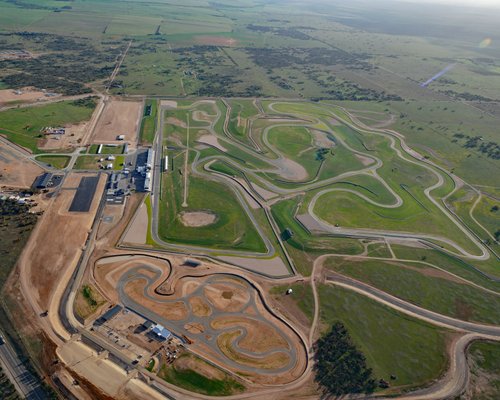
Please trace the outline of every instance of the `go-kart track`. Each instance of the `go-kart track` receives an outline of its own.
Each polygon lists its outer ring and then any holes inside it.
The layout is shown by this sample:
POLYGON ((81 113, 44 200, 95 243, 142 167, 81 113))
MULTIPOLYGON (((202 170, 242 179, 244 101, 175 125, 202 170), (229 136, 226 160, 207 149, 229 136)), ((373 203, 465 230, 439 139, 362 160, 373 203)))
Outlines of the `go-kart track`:
POLYGON ((105 258, 97 262, 96 268, 99 281, 117 280, 116 289, 120 303, 150 320, 165 326, 179 337, 188 337, 194 342, 190 347, 199 354, 209 358, 217 364, 245 375, 250 379, 260 382, 286 383, 294 380, 303 373, 306 363, 305 345, 298 334, 272 313, 256 286, 246 279, 236 275, 225 273, 208 273, 204 270, 187 270, 173 273, 168 262, 142 256, 118 256, 105 258))

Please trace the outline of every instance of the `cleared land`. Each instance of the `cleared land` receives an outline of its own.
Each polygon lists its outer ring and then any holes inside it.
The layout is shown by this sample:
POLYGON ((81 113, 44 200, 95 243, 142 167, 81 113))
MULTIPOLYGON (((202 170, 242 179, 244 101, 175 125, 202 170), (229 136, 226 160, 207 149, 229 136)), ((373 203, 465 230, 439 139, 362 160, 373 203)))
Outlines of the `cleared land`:
POLYGON ((121 143, 117 139, 117 135, 125 135, 125 141, 129 142, 132 148, 137 141, 137 134, 139 127, 140 117, 142 110, 142 104, 139 102, 115 100, 110 100, 106 105, 97 123, 92 140, 93 143, 121 143))
POLYGON ((4 143, 0 142, 0 185, 2 186, 22 188, 30 188, 36 177, 44 171, 39 166, 31 161, 27 160, 16 151, 12 149, 4 143))

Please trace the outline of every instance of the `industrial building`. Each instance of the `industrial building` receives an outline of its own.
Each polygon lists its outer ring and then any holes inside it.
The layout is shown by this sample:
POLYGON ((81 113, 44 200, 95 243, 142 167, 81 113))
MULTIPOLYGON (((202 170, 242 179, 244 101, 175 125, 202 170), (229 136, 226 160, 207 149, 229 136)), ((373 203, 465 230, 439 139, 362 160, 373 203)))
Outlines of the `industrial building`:
POLYGON ((53 174, 49 173, 44 173, 36 178, 32 186, 33 188, 38 189, 44 189, 50 186, 52 182, 53 174))
POLYGON ((161 325, 160 324, 156 324, 151 331, 155 336, 156 334, 156 338, 160 340, 167 340, 172 335, 170 331, 161 325))
POLYGON ((146 171, 147 169, 148 171, 152 169, 154 164, 154 150, 150 148, 147 152, 146 171))

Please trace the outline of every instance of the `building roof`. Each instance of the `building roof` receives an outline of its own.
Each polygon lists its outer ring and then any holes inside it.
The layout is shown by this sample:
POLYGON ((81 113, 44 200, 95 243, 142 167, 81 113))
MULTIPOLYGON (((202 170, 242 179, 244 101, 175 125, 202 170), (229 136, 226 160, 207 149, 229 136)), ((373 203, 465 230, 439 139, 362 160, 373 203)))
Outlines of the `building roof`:
POLYGON ((153 327, 152 332, 161 337, 165 339, 166 339, 171 336, 171 332, 160 324, 158 324, 153 327))
POLYGON ((36 178, 34 184, 32 185, 36 188, 46 188, 50 182, 53 176, 51 173, 44 173, 36 178))
POLYGON ((115 305, 114 307, 110 309, 100 317, 105 321, 109 321, 111 319, 122 310, 122 306, 118 305, 115 305))

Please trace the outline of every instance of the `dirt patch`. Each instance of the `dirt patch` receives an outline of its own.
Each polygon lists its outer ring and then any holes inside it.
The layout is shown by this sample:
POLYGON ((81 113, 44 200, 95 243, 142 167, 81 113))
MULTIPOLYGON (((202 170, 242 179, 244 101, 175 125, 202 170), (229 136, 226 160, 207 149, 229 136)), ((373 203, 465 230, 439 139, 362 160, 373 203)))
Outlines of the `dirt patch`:
POLYGON ((282 349, 287 349, 288 347, 287 341, 271 326, 262 322, 248 318, 240 317, 229 318, 225 317, 224 319, 220 318, 212 321, 211 326, 215 329, 225 329, 233 327, 236 329, 242 327, 246 329, 247 333, 243 338, 238 341, 238 346, 253 353, 260 353, 270 351, 281 348, 282 349))
POLYGON ((143 280, 138 280, 134 281, 129 281, 125 286, 125 293, 135 301, 145 307, 146 307, 167 320, 181 320, 186 319, 188 312, 187 308, 184 303, 180 301, 166 304, 166 303, 157 302, 144 296, 144 288, 147 283, 143 280))
POLYGON ((146 204, 142 203, 138 210, 123 239, 123 243, 140 244, 145 244, 147 240, 148 221, 149 222, 146 204))
POLYGON ((368 166, 374 162, 374 160, 373 159, 366 156, 361 155, 356 153, 354 153, 355 157, 361 162, 363 166, 368 166))
POLYGON ((83 122, 83 123, 65 126, 66 132, 64 135, 45 135, 43 139, 38 140, 37 144, 40 149, 44 150, 67 149, 73 148, 81 146, 81 141, 85 134, 89 122, 83 122))
POLYGON ((182 128, 187 129, 187 127, 186 122, 174 117, 167 117, 165 121, 166 123, 172 125, 177 126, 182 128))
POLYGON ((293 181, 303 181, 308 178, 308 174, 306 169, 300 164, 290 159, 283 158, 272 162, 280 169, 279 174, 283 179, 293 181))
POLYGON ((189 298, 189 301, 193 315, 197 317, 206 317, 211 315, 212 311, 210 306, 201 298, 197 296, 189 298))
POLYGON ((163 107, 173 108, 177 108, 177 102, 172 100, 161 100, 160 102, 160 106, 163 107))
POLYGON ((214 223, 217 219, 217 215, 209 212, 203 212, 182 212, 179 214, 181 222, 184 226, 191 227, 200 227, 210 225, 214 223))
POLYGON ((112 100, 106 104, 101 116, 98 121, 94 131, 93 143, 123 143, 123 141, 117 141, 117 135, 125 135, 125 141, 134 146, 137 141, 137 135, 139 123, 142 115, 142 102, 112 100))
POLYGON ((221 46, 235 46, 238 42, 237 40, 230 38, 223 37, 219 36, 195 36, 195 41, 200 44, 208 45, 221 46))
POLYGON ((317 130, 312 130, 310 131, 313 136, 314 140, 316 146, 322 148, 331 148, 335 147, 335 143, 333 140, 329 139, 328 135, 324 132, 317 130))
POLYGON ((204 326, 200 323, 191 322, 184 325, 184 329, 193 334, 200 334, 205 332, 205 330, 204 326))
POLYGON ((36 177, 42 173, 43 169, 33 162, 24 158, 18 153, 13 150, 8 146, 1 142, 0 143, 0 186, 4 186, 18 188, 29 188, 33 183, 36 177))
POLYGON ((241 334, 241 330, 235 330, 237 331, 222 333, 217 339, 217 343, 221 351, 229 358, 238 363, 245 365, 269 370, 281 368, 287 365, 290 359, 287 353, 279 352, 263 357, 254 357, 238 352, 233 343, 241 334))
POLYGON ((43 310, 48 308, 49 300, 60 279, 64 276, 64 272, 69 268, 75 266, 78 261, 93 221, 99 202, 100 195, 104 189, 107 177, 102 173, 89 212, 69 212, 68 210, 75 194, 76 188, 83 176, 91 176, 95 174, 80 174, 72 173, 66 177, 63 187, 34 230, 19 262, 23 264, 26 269, 26 279, 33 288, 30 293, 38 302, 43 310))
POLYGON ((32 88, 21 88, 23 89, 16 90, 8 89, 0 90, 0 106, 5 105, 12 102, 28 102, 41 101, 55 98, 62 96, 58 94, 55 96, 46 96, 46 92, 39 91, 32 88))
POLYGON ((246 289, 236 287, 232 285, 224 283, 214 283, 204 288, 205 295, 211 304, 218 310, 228 312, 234 312, 241 311, 248 302, 250 298, 250 295, 246 289), (232 295, 228 298, 227 293, 232 292, 232 295), (227 296, 223 296, 225 292, 227 296))
POLYGON ((222 151, 223 152, 227 152, 227 149, 223 146, 220 143, 217 137, 213 135, 209 134, 206 134, 197 139, 197 142, 200 143, 207 144, 216 148, 222 151))

